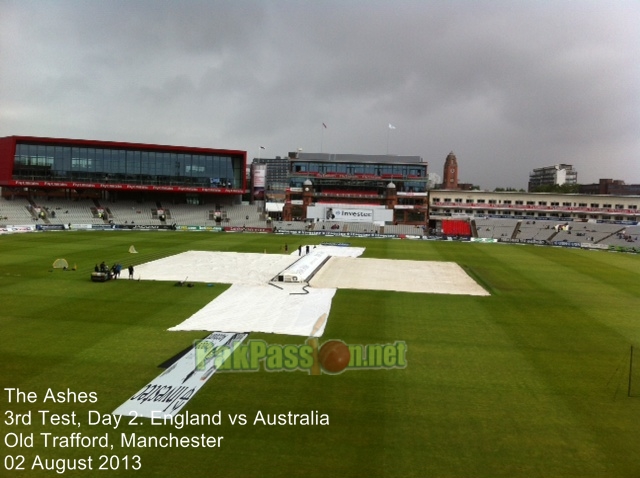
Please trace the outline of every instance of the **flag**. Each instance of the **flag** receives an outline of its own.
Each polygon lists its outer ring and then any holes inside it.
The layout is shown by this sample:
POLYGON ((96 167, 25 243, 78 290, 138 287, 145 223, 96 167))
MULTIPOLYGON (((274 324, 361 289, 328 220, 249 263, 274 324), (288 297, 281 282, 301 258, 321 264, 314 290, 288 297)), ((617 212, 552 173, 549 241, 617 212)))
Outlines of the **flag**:
POLYGON ((260 146, 261 151, 262 150, 263 150, 267 149, 263 146, 260 146))
POLYGON ((392 129, 396 129, 396 127, 390 123, 388 125, 389 129, 394 130, 392 129))
POLYGON ((323 122, 322 124, 325 129, 327 128, 327 125, 323 122))

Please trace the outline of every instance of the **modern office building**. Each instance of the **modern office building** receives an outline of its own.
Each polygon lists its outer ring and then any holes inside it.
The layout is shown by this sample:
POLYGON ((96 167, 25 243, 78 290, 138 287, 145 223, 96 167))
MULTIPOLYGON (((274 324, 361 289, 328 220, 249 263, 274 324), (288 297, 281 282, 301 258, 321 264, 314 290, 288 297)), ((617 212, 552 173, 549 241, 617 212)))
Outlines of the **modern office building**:
POLYGON ((282 211, 283 220, 298 218, 306 219, 312 216, 309 209, 312 205, 315 211, 321 210, 341 211, 340 220, 365 220, 372 222, 392 222, 412 224, 427 224, 427 180, 427 162, 420 156, 365 155, 349 154, 304 153, 295 152, 289 154, 289 183, 282 211))
POLYGON ((577 184, 577 172, 572 165, 564 164, 559 164, 535 169, 529 174, 528 191, 531 192, 535 192, 535 189, 541 186, 554 185, 577 184))
POLYGON ((217 202, 221 199, 234 199, 238 201, 247 190, 246 177, 246 151, 103 141, 20 136, 0 137, 0 185, 3 197, 20 196, 36 197, 41 195, 69 198, 91 197, 115 202, 119 200, 163 200, 178 203, 200 204, 217 202))
POLYGON ((253 184, 254 190, 260 186, 255 184, 260 181, 260 177, 264 175, 264 197, 266 201, 284 202, 286 195, 287 188, 289 187, 289 161, 288 157, 282 157, 278 156, 274 158, 254 158, 252 165, 252 172, 251 176, 253 184))

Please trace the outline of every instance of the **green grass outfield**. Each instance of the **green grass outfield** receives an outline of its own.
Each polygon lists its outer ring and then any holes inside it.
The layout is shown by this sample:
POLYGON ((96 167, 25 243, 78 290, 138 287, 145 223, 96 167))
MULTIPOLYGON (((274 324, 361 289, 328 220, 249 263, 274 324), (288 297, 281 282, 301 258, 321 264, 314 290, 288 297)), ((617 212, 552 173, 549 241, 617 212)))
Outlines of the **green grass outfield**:
MULTIPOLYGON (((0 476, 155 476, 410 477, 640 477, 640 256, 532 246, 262 235, 171 232, 63 232, 0 236, 0 380, 2 388, 11 387, 38 394, 37 403, 8 403, 5 391, 1 401, 3 446, 0 476), (86 416, 90 409, 108 414, 162 371, 157 366, 206 333, 165 331, 208 303, 228 286, 173 287, 173 283, 118 280, 100 284, 88 280, 95 263, 120 261, 124 267, 188 250, 207 250, 280 253, 285 242, 291 247, 333 240, 367 248, 364 257, 458 262, 493 295, 477 297, 338 290, 323 339, 340 339, 350 344, 382 344, 405 340, 408 346, 406 369, 347 371, 339 375, 310 376, 302 372, 217 373, 184 409, 194 413, 222 413, 225 422, 219 426, 154 426, 147 421, 137 426, 88 426, 86 416), (146 435, 224 436, 221 448, 121 449, 120 432, 146 435), (330 415, 330 426, 253 426, 255 413, 304 413, 312 410, 330 415), (114 450, 43 447, 42 432, 60 436, 78 432, 91 436, 108 435, 114 450), (94 471, 44 472, 30 469, 36 456, 43 460, 93 457, 94 471), (42 403, 48 387, 55 391, 96 392, 98 403, 42 403), (76 414, 81 427, 41 425, 38 410, 76 414), (6 447, 12 433, 34 434, 34 447, 6 447), (102 454, 119 456, 119 470, 95 472, 102 454), (7 425, 8 412, 32 414, 32 425, 7 425), (632 397, 628 397, 630 345, 637 348, 632 397), (124 456, 140 455, 141 470, 124 470, 124 456), (78 271, 51 270, 52 261, 62 256, 78 271), (230 425, 226 414, 247 414, 248 425, 230 425), (5 470, 13 462, 23 455, 25 472, 5 470), (127 253, 132 243, 140 254, 127 253)), ((268 342, 302 344, 303 338, 264 334, 250 335, 268 342)))

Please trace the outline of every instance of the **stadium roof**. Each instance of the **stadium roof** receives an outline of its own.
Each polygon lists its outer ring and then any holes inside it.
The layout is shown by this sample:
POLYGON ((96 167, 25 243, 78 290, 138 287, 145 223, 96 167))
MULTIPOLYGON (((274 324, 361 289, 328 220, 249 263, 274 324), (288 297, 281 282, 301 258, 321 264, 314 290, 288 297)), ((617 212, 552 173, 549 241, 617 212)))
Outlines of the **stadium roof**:
POLYGON ((421 156, 376 155, 350 154, 316 153, 297 153, 297 158, 292 158, 292 160, 299 161, 324 161, 352 163, 356 162, 367 163, 427 163, 421 156))

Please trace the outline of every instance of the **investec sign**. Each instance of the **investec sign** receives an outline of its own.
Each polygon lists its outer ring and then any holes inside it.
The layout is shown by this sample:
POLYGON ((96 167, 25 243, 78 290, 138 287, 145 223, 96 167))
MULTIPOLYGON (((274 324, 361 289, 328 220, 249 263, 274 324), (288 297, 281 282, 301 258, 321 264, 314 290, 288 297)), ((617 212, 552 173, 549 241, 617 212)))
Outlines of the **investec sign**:
POLYGON ((369 209, 349 209, 341 208, 339 209, 333 209, 333 213, 336 221, 355 222, 373 222, 373 210, 369 209))
POLYGON ((153 413, 163 415, 176 415, 218 369, 222 364, 214 352, 220 347, 225 347, 229 355, 246 339, 248 333, 236 333, 214 332, 198 343, 198 348, 194 347, 159 376, 140 390, 112 413, 116 415, 139 416, 151 418, 153 413), (211 354, 202 354, 203 350, 211 351, 211 354))

